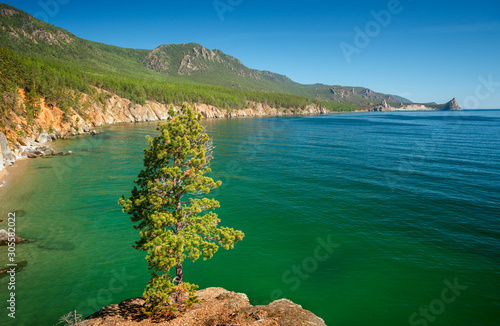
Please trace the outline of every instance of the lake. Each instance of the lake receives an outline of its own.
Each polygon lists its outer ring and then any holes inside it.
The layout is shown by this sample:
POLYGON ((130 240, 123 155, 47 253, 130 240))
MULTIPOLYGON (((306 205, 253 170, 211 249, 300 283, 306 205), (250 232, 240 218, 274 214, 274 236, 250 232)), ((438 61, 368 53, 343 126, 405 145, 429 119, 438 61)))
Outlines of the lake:
MULTIPOLYGON (((244 231, 246 238, 229 251, 222 249, 211 260, 185 264, 184 280, 204 287, 216 286, 247 294, 252 304, 265 304, 284 296, 323 318, 328 325, 499 325, 500 314, 500 110, 350 113, 313 116, 246 118, 202 121, 215 144, 211 177, 224 183, 212 194, 221 204, 217 212, 223 224, 244 231)), ((141 168, 146 135, 155 135, 156 122, 105 126, 106 134, 53 142, 55 149, 76 152, 71 156, 17 162, 21 176, 11 179, 0 191, 0 228, 5 228, 8 213, 15 212, 18 234, 31 241, 16 246, 16 260, 29 262, 16 276, 16 320, 8 318, 6 308, 0 315, 0 325, 55 325, 61 316, 75 309, 85 317, 106 305, 141 295, 149 277, 144 254, 131 248, 139 234, 117 202, 121 195, 129 196, 134 180, 141 168)), ((9 279, 0 277, 0 300, 6 305, 9 279)), ((0 266, 7 265, 7 247, 0 247, 0 266)))

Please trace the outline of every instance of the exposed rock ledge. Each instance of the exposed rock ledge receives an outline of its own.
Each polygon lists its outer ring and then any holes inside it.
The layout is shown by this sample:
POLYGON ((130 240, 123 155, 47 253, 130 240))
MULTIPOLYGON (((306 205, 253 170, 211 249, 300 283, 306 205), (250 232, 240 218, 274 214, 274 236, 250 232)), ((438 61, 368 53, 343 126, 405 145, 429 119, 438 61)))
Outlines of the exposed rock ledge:
POLYGON ((194 326, 212 326, 217 325, 222 326, 251 325, 266 326, 270 325, 289 326, 310 325, 326 326, 323 320, 300 306, 286 299, 281 299, 264 306, 252 306, 245 294, 230 292, 222 288, 211 287, 197 292, 200 302, 193 307, 173 320, 156 323, 142 315, 141 307, 144 302, 142 298, 131 299, 123 301, 119 304, 107 306, 87 318, 78 325, 85 326, 98 326, 111 325, 134 326, 142 325, 175 326, 187 325, 194 326))
MULTIPOLYGON (((72 108, 65 114, 61 109, 46 104, 44 98, 40 99, 40 110, 33 122, 28 122, 25 117, 19 115, 13 110, 8 117, 9 127, 5 131, 5 138, 0 130, 0 170, 6 165, 14 164, 15 159, 28 156, 28 152, 32 152, 42 144, 56 139, 79 134, 97 134, 91 128, 108 124, 164 120, 168 118, 170 105, 147 100, 145 105, 134 104, 129 100, 104 90, 98 89, 104 102, 97 102, 90 96, 82 93, 80 109, 76 110, 72 108)), ((229 111, 205 104, 196 103, 191 105, 206 118, 224 118, 273 115, 322 114, 330 113, 327 108, 312 104, 305 107, 296 109, 288 108, 274 108, 264 103, 248 102, 245 109, 241 109, 229 111)), ((19 90, 19 99, 18 106, 22 108, 25 104, 26 96, 24 90, 19 90)))

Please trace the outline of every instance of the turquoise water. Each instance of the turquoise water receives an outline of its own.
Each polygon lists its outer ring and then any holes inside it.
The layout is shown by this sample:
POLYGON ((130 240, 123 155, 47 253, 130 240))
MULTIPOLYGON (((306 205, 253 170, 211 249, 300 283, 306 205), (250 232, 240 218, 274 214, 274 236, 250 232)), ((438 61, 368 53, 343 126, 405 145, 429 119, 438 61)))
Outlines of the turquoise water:
MULTIPOLYGON (((220 250, 210 261, 186 264, 185 279, 203 287, 218 286, 247 294, 253 304, 263 304, 282 297, 290 299, 323 318, 328 325, 500 325, 500 110, 455 112, 359 113, 301 117, 273 117, 203 121, 216 146, 212 176, 224 182, 214 195, 222 203, 217 212, 225 225, 243 230, 247 236, 231 251, 220 250)), ((9 212, 17 211, 17 231, 31 242, 17 245, 17 261, 28 260, 28 265, 16 275, 16 320, 9 319, 5 307, 0 310, 0 325, 55 325, 60 316, 75 309, 84 315, 91 314, 100 307, 140 295, 149 278, 144 256, 131 248, 138 235, 127 216, 121 213, 117 200, 123 194, 128 195, 142 164, 142 148, 146 147, 145 134, 155 135, 155 123, 106 126, 106 135, 78 137, 74 140, 54 142, 58 149, 75 151, 74 156, 19 162, 22 177, 11 180, 0 191, 0 216, 5 220, 9 212)), ((0 278, 0 299, 6 307, 8 278, 0 278)), ((0 247, 0 266, 7 263, 7 248, 0 247)))

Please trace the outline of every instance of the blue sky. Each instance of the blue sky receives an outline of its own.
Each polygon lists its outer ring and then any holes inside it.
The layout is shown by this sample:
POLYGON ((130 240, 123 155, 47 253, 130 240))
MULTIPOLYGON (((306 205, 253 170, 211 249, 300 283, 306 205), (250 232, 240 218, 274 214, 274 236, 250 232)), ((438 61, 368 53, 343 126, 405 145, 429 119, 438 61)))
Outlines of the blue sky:
POLYGON ((333 85, 362 86, 381 92, 404 96, 415 102, 446 102, 455 96, 463 108, 500 108, 500 1, 435 1, 413 0, 361 1, 278 1, 242 0, 138 1, 53 0, 19 1, 6 2, 50 23, 63 28, 82 38, 123 47, 152 49, 161 44, 197 42, 211 49, 219 49, 238 58, 248 67, 281 73, 300 83, 321 83, 333 85))

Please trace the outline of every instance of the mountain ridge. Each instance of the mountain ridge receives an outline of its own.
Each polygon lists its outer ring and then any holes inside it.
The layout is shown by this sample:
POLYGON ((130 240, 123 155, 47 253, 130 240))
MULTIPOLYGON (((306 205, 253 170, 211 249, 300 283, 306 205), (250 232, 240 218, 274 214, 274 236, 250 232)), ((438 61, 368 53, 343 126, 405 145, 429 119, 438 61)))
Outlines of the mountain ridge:
POLYGON ((77 62, 88 72, 109 72, 127 75, 160 79, 170 82, 174 81, 236 88, 251 91, 276 92, 307 97, 328 102, 346 103, 366 107, 378 104, 384 99, 390 103, 404 102, 411 103, 409 99, 382 93, 378 93, 363 87, 351 87, 316 84, 308 85, 298 83, 283 75, 266 70, 257 70, 246 67, 240 60, 217 49, 211 50, 197 43, 171 44, 163 44, 152 50, 122 48, 82 39, 68 31, 41 21, 26 13, 12 6, 0 4, 0 46, 8 48, 19 54, 67 63, 77 62), (330 90, 335 89, 336 94, 330 90))

